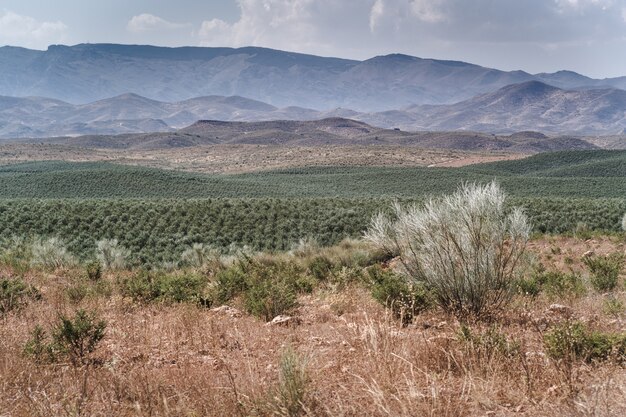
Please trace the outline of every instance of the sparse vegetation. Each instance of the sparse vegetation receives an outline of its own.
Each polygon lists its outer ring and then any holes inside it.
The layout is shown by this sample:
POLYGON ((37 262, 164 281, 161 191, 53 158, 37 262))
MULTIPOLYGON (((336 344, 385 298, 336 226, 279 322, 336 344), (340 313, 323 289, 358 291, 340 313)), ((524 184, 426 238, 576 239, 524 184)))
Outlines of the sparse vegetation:
POLYGON ((51 337, 49 338, 41 326, 36 326, 32 333, 32 337, 27 343, 24 349, 25 353, 40 362, 61 360, 65 358, 69 359, 74 366, 79 366, 88 364, 90 360, 90 355, 96 348, 105 335, 106 322, 98 319, 95 313, 90 313, 84 310, 77 310, 73 318, 62 315, 58 318, 58 321, 51 330, 51 337))
MULTIPOLYGON (((617 233, 626 204, 610 187, 624 183, 620 176, 603 182, 621 155, 588 153, 583 155, 557 154, 518 162, 479 166, 457 171, 354 168, 300 169, 254 175, 205 177, 176 173, 117 172, 112 179, 138 174, 137 200, 125 199, 106 178, 108 166, 92 181, 80 182, 96 168, 68 164, 60 174, 57 165, 28 167, 42 175, 18 179, 21 166, 0 173, 9 182, 28 181, 25 193, 38 193, 34 177, 44 181, 47 196, 68 197, 77 192, 91 198, 0 200, 0 381, 0 409, 11 415, 316 415, 600 415, 625 414, 626 337, 623 332, 624 294, 619 284, 608 294, 597 294, 585 258, 607 259, 606 254, 623 251, 623 237, 617 233), (461 242, 473 261, 455 255, 450 267, 471 266, 467 286, 461 281, 419 280, 402 272, 401 249, 381 250, 359 239, 373 214, 382 211, 391 225, 399 219, 389 207, 389 196, 399 197, 400 214, 433 214, 430 231, 444 232, 429 242, 461 242), (462 179, 489 180, 495 177, 517 197, 500 204, 498 189, 468 186, 499 198, 481 202, 455 197, 425 199, 428 186, 452 193, 462 179), (517 269, 499 256, 518 255, 529 231, 515 207, 522 207, 535 228, 525 251, 533 269, 517 269), (66 260, 34 263, 33 242, 44 242, 54 236, 62 249, 40 259, 66 260), (163 199, 163 188, 182 183, 181 193, 202 190, 195 200, 163 199), (114 253, 96 258, 98 241, 123 252, 124 264, 116 264, 114 253), (481 233, 463 226, 456 216, 482 221, 481 233), (206 189, 223 190, 230 187, 220 198, 204 199, 206 189), (566 165, 587 176, 579 185, 575 176, 569 180, 566 165), (500 274, 485 274, 495 265, 510 265, 500 274), (77 181, 78 191, 64 187, 68 177, 77 181), (581 199, 553 198, 568 193, 581 199), (454 294, 461 301, 449 301, 444 294, 454 294), (472 246, 469 236, 484 244, 472 246), (548 237, 541 232, 564 233, 548 237), (279 314, 291 315, 271 322, 279 314)), ((420 260, 429 260, 435 246, 421 245, 420 260)))
POLYGON ((583 323, 577 322, 566 322, 559 325, 546 334, 544 340, 547 352, 554 359, 569 361, 580 360, 587 362, 593 362, 605 360, 612 358, 618 362, 622 362, 626 360, 626 334, 611 334, 589 330, 583 323))
POLYGON ((618 286, 619 277, 624 265, 625 259, 623 254, 619 253, 613 253, 605 257, 593 256, 583 258, 583 261, 591 273, 591 277, 590 281, 593 287, 599 292, 612 291, 618 286))

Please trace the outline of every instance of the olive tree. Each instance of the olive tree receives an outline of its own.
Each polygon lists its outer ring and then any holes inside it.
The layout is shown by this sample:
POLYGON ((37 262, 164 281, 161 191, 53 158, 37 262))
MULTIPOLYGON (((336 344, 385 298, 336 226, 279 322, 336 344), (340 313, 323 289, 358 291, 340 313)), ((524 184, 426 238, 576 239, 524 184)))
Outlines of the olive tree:
POLYGON ((522 210, 517 208, 508 211, 505 207, 506 196, 497 183, 493 182, 487 185, 464 184, 455 193, 431 200, 422 206, 412 205, 405 207, 395 203, 392 216, 380 213, 373 218, 364 238, 376 246, 400 258, 403 271, 409 278, 424 284, 432 291, 439 305, 459 317, 480 317, 497 312, 511 299, 511 291, 530 232, 529 222, 522 210))

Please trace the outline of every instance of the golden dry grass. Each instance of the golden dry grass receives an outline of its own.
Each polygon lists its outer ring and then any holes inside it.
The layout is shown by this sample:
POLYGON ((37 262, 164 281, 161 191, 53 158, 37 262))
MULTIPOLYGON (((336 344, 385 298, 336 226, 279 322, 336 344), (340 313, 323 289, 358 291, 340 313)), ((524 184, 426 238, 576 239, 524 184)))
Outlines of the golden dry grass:
MULTIPOLYGON (((571 367, 548 358, 542 342, 545 331, 566 319, 548 310, 552 302, 567 302, 575 318, 600 331, 626 332, 626 317, 623 312, 616 317, 602 312, 606 296, 592 293, 565 301, 540 296, 535 299, 518 297, 497 323, 471 324, 474 334, 484 334, 492 326, 520 347, 509 352, 466 341, 459 337, 461 326, 455 319, 437 311, 424 312, 408 327, 401 327, 372 299, 367 290, 356 284, 343 289, 319 288, 313 294, 300 297, 299 324, 290 326, 272 326, 244 314, 237 317, 193 305, 137 304, 118 295, 88 297, 73 305, 64 292, 76 280, 76 270, 58 270, 54 274, 32 269, 23 278, 42 290, 43 298, 0 318, 0 416, 172 416, 287 415, 289 410, 279 393, 281 356, 291 347, 297 353, 308 378, 298 415, 345 416, 614 416, 626 414, 626 372, 622 366, 609 362, 598 364, 573 363, 571 367), (78 369, 66 364, 39 365, 21 353, 36 323, 49 327, 59 314, 71 312, 79 308, 94 310, 108 323, 106 336, 94 355, 95 363, 78 369)), ((533 242, 532 251, 552 245, 552 241, 533 242)), ((579 247, 576 239, 560 240, 562 246, 579 247)), ((7 266, 0 273, 4 277, 15 273, 7 266)), ((103 278, 114 283, 116 275, 111 272, 103 278)), ((608 240, 611 249, 619 249, 619 243, 608 240)), ((614 296, 626 303, 623 290, 614 296)))

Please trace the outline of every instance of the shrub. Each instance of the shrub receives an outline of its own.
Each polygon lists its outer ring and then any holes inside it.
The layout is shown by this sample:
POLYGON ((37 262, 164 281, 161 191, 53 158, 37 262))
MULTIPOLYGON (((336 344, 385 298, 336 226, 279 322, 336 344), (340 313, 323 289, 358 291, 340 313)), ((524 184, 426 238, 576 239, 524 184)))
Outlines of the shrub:
POLYGON ((281 355, 279 366, 279 384, 277 396, 280 415, 293 416, 297 416, 301 415, 305 407, 306 396, 309 383, 309 379, 306 369, 306 361, 301 358, 290 346, 281 355))
POLYGON ((325 256, 320 255, 313 258, 309 263, 307 268, 309 272, 313 277, 319 281, 322 281, 328 278, 332 271, 334 267, 333 263, 325 256))
POLYGON ((410 323, 417 314, 429 308, 432 304, 432 295, 426 290, 422 284, 414 282, 410 282, 406 277, 384 270, 379 266, 368 268, 368 273, 371 283, 371 291, 373 298, 390 309, 396 318, 401 319, 404 324, 410 323))
POLYGON ((12 237, 3 241, 0 249, 2 262, 10 266, 15 270, 19 272, 24 272, 29 268, 32 258, 32 243, 27 241, 24 237, 13 236, 12 237))
POLYGON ((215 265, 220 263, 220 252, 216 249, 210 246, 205 245, 201 243, 195 243, 184 251, 181 256, 181 261, 185 264, 195 268, 200 268, 207 265, 215 265))
POLYGON ((185 274, 183 275, 162 275, 157 281, 158 291, 158 298, 166 301, 175 302, 200 302, 206 298, 206 293, 207 279, 202 276, 194 274, 185 274))
POLYGON ((288 313, 297 306, 296 294, 293 287, 289 286, 285 281, 275 280, 265 277, 266 278, 257 277, 248 284, 248 287, 243 296, 243 301, 245 309, 248 313, 268 321, 279 315, 288 313))
POLYGON ((98 345, 105 335, 106 322, 98 319, 95 313, 89 313, 84 310, 78 310, 72 319, 63 315, 59 317, 58 321, 51 330, 51 339, 41 326, 36 326, 29 341, 25 345, 24 352, 39 362, 53 362, 67 357, 74 366, 78 366, 88 364, 90 354, 95 351, 98 345))
POLYGON ((510 340, 500 329, 495 326, 489 327, 486 331, 480 332, 476 332, 466 325, 461 325, 458 337, 466 346, 480 360, 484 360, 488 361, 497 356, 502 356, 507 358, 511 358, 517 355, 520 350, 520 344, 514 340, 510 340))
POLYGON ((583 281, 579 274, 573 273, 566 273, 558 271, 535 271, 525 285, 536 285, 539 290, 544 291, 549 295, 553 297, 557 297, 572 296, 576 297, 584 295, 587 292, 583 281))
POLYGON ((297 257, 303 257, 312 256, 315 252, 319 250, 319 245, 316 239, 308 237, 301 239, 296 243, 291 246, 290 253, 297 257))
POLYGON ((195 274, 174 275, 158 272, 141 270, 132 276, 120 282, 120 288, 123 295, 131 297, 136 301, 148 302, 153 301, 178 302, 205 302, 207 295, 207 287, 208 281, 205 277, 195 274))
POLYGON ((75 262, 74 258, 68 251, 63 241, 56 237, 51 237, 44 240, 39 238, 34 241, 32 245, 32 257, 31 264, 42 266, 46 268, 57 268, 70 265, 75 262))
POLYGON ((503 308, 510 299, 512 286, 530 233, 530 228, 526 217, 520 209, 513 209, 509 215, 505 210, 505 195, 496 183, 485 185, 467 184, 451 195, 431 200, 422 207, 412 206, 403 209, 398 203, 394 205, 395 217, 391 217, 381 213, 374 217, 364 238, 390 254, 398 254, 401 258, 405 273, 414 280, 431 288, 439 305, 459 317, 489 315, 503 308))
POLYGON ((21 279, 0 279, 0 315, 1 315, 18 308, 25 304, 29 298, 37 299, 40 298, 39 292, 33 287, 26 285, 21 279))
POLYGON ((65 292, 71 304, 77 304, 81 302, 89 293, 89 287, 83 282, 79 282, 66 288, 65 292))
POLYGON ((617 317, 623 313, 626 307, 622 301, 618 299, 613 297, 609 297, 603 304, 603 308, 604 312, 608 315, 617 317))
POLYGON ((102 276, 102 272, 101 263, 97 261, 94 261, 87 263, 85 267, 85 271, 88 279, 91 281, 98 281, 100 280, 102 276))
POLYGON ((618 284, 619 276, 624 264, 624 256, 619 253, 614 253, 604 257, 587 257, 583 258, 583 262, 588 268, 591 274, 590 282, 595 289, 600 292, 611 291, 615 289, 618 284))
POLYGON ((544 336, 544 345, 549 356, 554 359, 571 361, 576 360, 582 360, 586 362, 601 361, 614 357, 617 361, 622 362, 626 360, 626 334, 612 334, 590 331, 582 322, 567 322, 559 325, 553 329, 544 336))
POLYGON ((222 304, 226 303, 236 296, 240 294, 247 289, 246 274, 244 268, 243 261, 239 261, 232 266, 224 270, 218 272, 215 276, 215 282, 212 289, 213 297, 213 301, 218 304, 222 304))
POLYGON ((89 354, 95 350, 105 334, 106 322, 102 320, 98 320, 95 313, 89 313, 84 310, 78 310, 73 319, 62 315, 59 319, 58 323, 52 330, 52 337, 54 345, 58 348, 61 353, 66 354, 75 365, 79 364, 81 365, 86 363, 89 354))
POLYGON ((102 239, 96 243, 96 257, 100 262, 104 270, 113 269, 125 269, 127 262, 127 260, 130 256, 130 252, 120 244, 117 239, 102 239))
POLYGON ((48 337, 44 329, 38 324, 33 330, 30 338, 25 345, 24 350, 24 354, 31 357, 36 361, 40 363, 54 362, 56 359, 56 353, 53 345, 48 341, 48 337))

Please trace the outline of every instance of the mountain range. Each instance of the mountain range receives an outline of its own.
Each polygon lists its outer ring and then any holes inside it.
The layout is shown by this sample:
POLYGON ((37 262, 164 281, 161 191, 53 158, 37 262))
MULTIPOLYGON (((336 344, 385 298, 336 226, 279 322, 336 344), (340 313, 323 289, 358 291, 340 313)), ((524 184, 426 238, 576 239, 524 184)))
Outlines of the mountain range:
POLYGON ((76 104, 84 104, 128 93, 134 93, 158 101, 177 102, 200 96, 242 96, 278 107, 300 106, 320 110, 342 107, 361 112, 377 112, 424 104, 453 104, 509 85, 531 81, 540 81, 562 89, 613 88, 626 89, 626 77, 596 80, 566 70, 554 73, 532 74, 521 71, 502 71, 463 62, 426 59, 397 54, 376 57, 362 61, 321 57, 255 47, 237 48, 213 48, 193 47, 169 48, 150 46, 103 44, 81 44, 73 46, 54 45, 43 51, 12 47, 0 47, 0 95, 19 97, 35 96, 52 98, 76 104))
POLYGON ((462 62, 425 59, 396 54, 359 61, 314 56, 261 48, 173 48, 104 44, 83 44, 69 47, 57 45, 41 51, 12 47, 0 47, 0 138, 42 138, 56 136, 105 135, 176 131, 201 120, 241 121, 250 122, 280 120, 319 120, 329 118, 349 118, 383 128, 413 131, 477 131, 504 135, 529 130, 555 135, 623 135, 626 130, 626 77, 597 80, 569 71, 535 74, 518 71, 507 72, 462 62))
POLYGON ((522 131, 533 130, 555 135, 619 135, 626 132, 626 91, 612 88, 575 90, 563 90, 538 81, 527 82, 506 86, 492 93, 486 93, 461 102, 449 105, 416 105, 397 110, 365 113, 344 108, 322 111, 293 106, 281 108, 262 102, 237 96, 206 96, 172 103, 153 100, 130 93, 86 104, 76 105, 54 99, 31 97, 22 98, 0 97, 0 138, 11 138, 92 135, 108 135, 132 133, 172 132, 190 125, 199 120, 242 121, 249 122, 279 120, 316 120, 336 117, 353 119, 383 128, 413 131, 448 131, 457 130, 507 134, 522 131))

